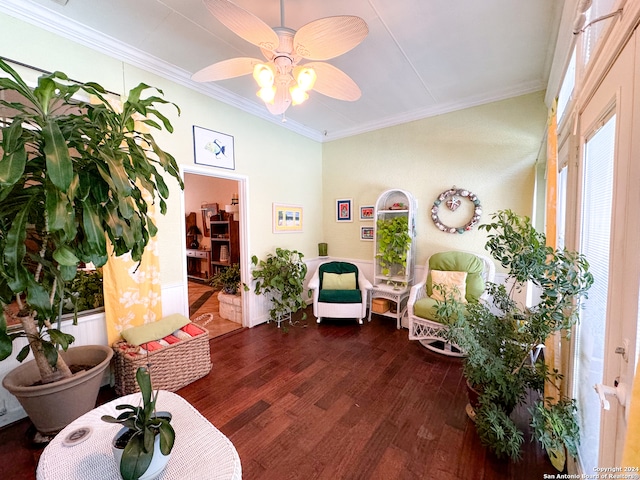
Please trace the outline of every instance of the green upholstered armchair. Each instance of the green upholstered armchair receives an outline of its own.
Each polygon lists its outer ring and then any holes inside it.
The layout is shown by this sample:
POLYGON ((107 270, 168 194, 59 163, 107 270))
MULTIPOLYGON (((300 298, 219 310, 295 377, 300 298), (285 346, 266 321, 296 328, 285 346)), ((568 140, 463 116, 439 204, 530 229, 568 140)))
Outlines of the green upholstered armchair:
POLYGON ((407 306, 407 312, 409 320, 409 339, 418 340, 428 349, 445 355, 462 357, 464 353, 458 347, 443 340, 444 325, 440 322, 436 314, 438 299, 442 300, 443 293, 438 287, 434 288, 434 284, 438 283, 448 291, 458 295, 462 302, 472 303, 480 301, 486 296, 485 287, 486 282, 493 282, 495 275, 495 266, 491 258, 486 256, 468 252, 458 251, 450 251, 437 253, 431 256, 426 265, 423 279, 412 287, 407 306))
POLYGON ((313 291, 313 312, 319 324, 323 318, 358 318, 359 325, 363 323, 363 319, 366 315, 368 300, 372 285, 353 263, 331 261, 320 264, 310 280, 308 288, 313 291))

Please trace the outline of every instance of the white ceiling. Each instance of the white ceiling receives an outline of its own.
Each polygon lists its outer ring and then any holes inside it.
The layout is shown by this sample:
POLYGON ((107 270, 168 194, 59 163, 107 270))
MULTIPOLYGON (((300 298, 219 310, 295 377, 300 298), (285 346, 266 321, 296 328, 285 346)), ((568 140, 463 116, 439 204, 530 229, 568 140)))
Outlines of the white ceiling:
MULTIPOLYGON (((321 141, 334 139, 544 89, 548 81, 564 0, 284 0, 286 26, 295 29, 318 18, 337 15, 358 15, 368 23, 369 34, 362 43, 348 53, 328 61, 352 77, 362 90, 362 97, 355 102, 342 102, 311 91, 308 102, 287 109, 285 127, 321 141)), ((0 0, 0 10, 71 38, 153 71, 252 113, 280 123, 281 117, 273 118, 255 94, 257 89, 251 75, 209 84, 195 84, 189 78, 193 73, 215 62, 239 56, 262 58, 259 49, 238 37, 213 18, 201 0, 69 0, 64 6, 65 0, 0 0)), ((251 12, 271 26, 280 26, 279 0, 233 0, 237 5, 251 12)))

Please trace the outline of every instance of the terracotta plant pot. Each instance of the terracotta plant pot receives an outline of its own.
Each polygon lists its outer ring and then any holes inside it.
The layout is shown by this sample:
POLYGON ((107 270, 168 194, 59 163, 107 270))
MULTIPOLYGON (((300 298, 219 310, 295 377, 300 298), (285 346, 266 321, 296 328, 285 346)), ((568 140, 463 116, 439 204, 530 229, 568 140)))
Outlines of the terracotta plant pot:
POLYGON ((68 348, 67 352, 60 352, 67 365, 96 365, 92 368, 75 374, 71 377, 45 385, 33 385, 41 379, 34 359, 10 371, 4 378, 2 383, 4 387, 17 398, 36 428, 41 434, 49 436, 57 433, 63 428, 74 420, 95 407, 97 397, 104 373, 107 368, 113 355, 113 351, 110 347, 101 345, 92 345, 68 348))

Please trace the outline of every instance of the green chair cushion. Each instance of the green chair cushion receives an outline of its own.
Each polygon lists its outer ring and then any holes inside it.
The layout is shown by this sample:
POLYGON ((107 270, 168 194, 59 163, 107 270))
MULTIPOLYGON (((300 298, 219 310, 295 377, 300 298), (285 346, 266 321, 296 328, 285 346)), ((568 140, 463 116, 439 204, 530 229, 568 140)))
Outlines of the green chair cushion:
POLYGON ((145 324, 127 329, 121 332, 121 336, 130 344, 137 346, 147 342, 161 339, 175 331, 183 327, 192 321, 181 314, 171 314, 155 322, 145 324))
MULTIPOLYGON (((414 315, 425 319, 440 323, 443 321, 437 316, 437 309, 436 300, 429 297, 425 297, 415 302, 414 307, 414 315)), ((463 309, 466 313, 466 309, 463 305, 463 309)))
MULTIPOLYGON (((432 255, 429 260, 429 270, 454 271, 465 271, 468 273, 466 281, 466 293, 465 297, 468 303, 476 303, 485 290, 485 284, 482 275, 484 264, 482 260, 473 254, 465 252, 449 251, 451 252, 443 252, 432 255)), ((431 274, 429 274, 426 282, 427 295, 431 296, 432 292, 432 283, 431 274)))
POLYGON ((324 289, 319 291, 318 301, 324 303, 361 303, 362 301, 361 290, 328 290, 324 289))
POLYGON ((324 288, 323 283, 325 273, 342 274, 355 273, 355 289, 359 289, 358 280, 358 270, 357 266, 351 263, 345 262, 339 262, 329 262, 322 264, 318 267, 319 269, 320 289, 322 290, 324 288))
POLYGON ((429 297, 425 297, 415 302, 414 307, 414 314, 419 317, 434 321, 440 322, 436 314, 437 309, 436 306, 436 300, 429 297))

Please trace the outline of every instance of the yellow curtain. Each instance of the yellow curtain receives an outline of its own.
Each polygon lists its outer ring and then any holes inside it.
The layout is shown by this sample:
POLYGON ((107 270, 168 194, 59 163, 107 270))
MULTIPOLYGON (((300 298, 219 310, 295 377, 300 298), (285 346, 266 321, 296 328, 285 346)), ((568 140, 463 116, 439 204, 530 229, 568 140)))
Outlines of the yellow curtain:
POLYGON ((622 466, 636 468, 640 467, 640 377, 640 369, 636 367, 636 371, 630 403, 627 407, 629 410, 626 439, 623 452, 622 466))
MULTIPOLYGON (((119 339, 121 331, 131 327, 153 322, 161 318, 162 314, 161 291, 159 268, 159 259, 157 249, 157 236, 151 238, 143 255, 142 260, 139 265, 131 259, 129 254, 116 257, 111 254, 106 264, 103 268, 105 312, 109 345, 119 339)), ((145 191, 145 198, 149 206, 149 212, 152 217, 155 210, 145 191)))
MULTIPOLYGON (((550 109, 548 118, 547 145, 546 192, 545 233, 547 245, 555 249, 556 245, 557 229, 556 221, 557 219, 557 183, 558 161, 557 136, 557 119, 556 115, 557 99, 550 109)), ((549 337, 545 343, 545 361, 550 371, 557 369, 562 371, 561 364, 561 345, 562 341, 559 332, 549 337)), ((554 385, 548 382, 545 386, 545 397, 552 397, 557 401, 560 397, 560 387, 559 382, 554 385)))
MULTIPOLYGON (((142 257, 140 264, 134 262, 128 253, 116 258, 109 244, 109 259, 103 268, 103 288, 108 341, 110 345, 118 340, 122 331, 131 327, 153 322, 161 318, 162 312, 160 277, 156 237, 151 237, 142 257)), ((155 206, 151 194, 143 188, 142 195, 148 206, 148 215, 153 219, 155 215, 155 206)), ((107 96, 116 112, 122 110, 122 104, 119 98, 107 96)), ((140 132, 149 133, 149 128, 140 119, 136 120, 135 129, 140 132)))

